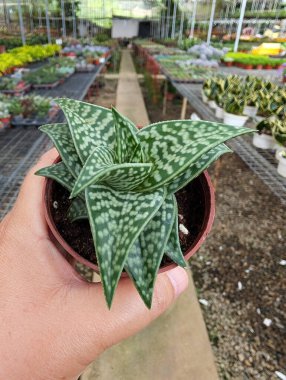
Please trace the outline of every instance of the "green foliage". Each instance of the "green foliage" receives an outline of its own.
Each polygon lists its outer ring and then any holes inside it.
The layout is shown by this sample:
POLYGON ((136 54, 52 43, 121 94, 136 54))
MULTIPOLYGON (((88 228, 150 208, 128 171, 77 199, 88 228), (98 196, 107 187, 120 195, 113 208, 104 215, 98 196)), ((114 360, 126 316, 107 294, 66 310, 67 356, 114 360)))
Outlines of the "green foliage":
POLYGON ((132 279, 145 304, 150 308, 155 281, 164 253, 179 265, 185 266, 184 258, 180 248, 178 233, 178 212, 174 193, 200 174, 220 155, 230 151, 222 142, 236 136, 251 132, 249 128, 239 128, 218 123, 191 120, 169 121, 153 124, 138 131, 132 122, 115 110, 111 110, 71 99, 59 99, 55 101, 60 105, 67 119, 67 123, 46 125, 40 129, 49 135, 57 148, 62 159, 60 163, 42 169, 36 173, 56 180, 69 190, 73 199, 68 214, 71 220, 77 220, 88 216, 94 241, 95 249, 107 303, 110 308, 118 281, 124 268, 132 279))
POLYGON ((23 77, 25 81, 31 84, 52 84, 65 77, 73 73, 75 64, 74 61, 69 58, 52 58, 49 63, 49 64, 36 70, 30 72, 23 77))
POLYGON ((251 66, 264 65, 262 66, 269 65, 275 67, 280 66, 281 64, 286 62, 286 60, 284 59, 271 58, 267 56, 256 55, 254 54, 248 53, 234 52, 230 52, 225 55, 224 60, 227 61, 228 59, 232 59, 232 61, 246 65, 253 65, 251 66))

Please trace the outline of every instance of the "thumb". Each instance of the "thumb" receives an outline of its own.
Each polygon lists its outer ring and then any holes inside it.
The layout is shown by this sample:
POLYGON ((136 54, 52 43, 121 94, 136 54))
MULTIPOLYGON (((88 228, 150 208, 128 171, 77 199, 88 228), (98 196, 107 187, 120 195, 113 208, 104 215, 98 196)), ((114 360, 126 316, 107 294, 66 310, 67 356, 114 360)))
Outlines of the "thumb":
MULTIPOLYGON (((98 355, 107 348, 136 333, 145 327, 152 321, 164 312, 188 286, 188 276, 186 272, 183 268, 177 267, 165 273, 158 275, 154 291, 153 301, 151 310, 147 309, 140 297, 131 280, 128 278, 121 279, 117 288, 113 304, 110 310, 107 308, 101 284, 85 284, 77 292, 77 309, 80 315, 72 318, 82 322, 72 326, 78 330, 73 333, 79 336, 83 345, 80 350, 77 350, 77 361, 86 366, 98 355), (78 355, 82 355, 80 359, 78 355)), ((75 302, 74 294, 73 301, 75 302)))

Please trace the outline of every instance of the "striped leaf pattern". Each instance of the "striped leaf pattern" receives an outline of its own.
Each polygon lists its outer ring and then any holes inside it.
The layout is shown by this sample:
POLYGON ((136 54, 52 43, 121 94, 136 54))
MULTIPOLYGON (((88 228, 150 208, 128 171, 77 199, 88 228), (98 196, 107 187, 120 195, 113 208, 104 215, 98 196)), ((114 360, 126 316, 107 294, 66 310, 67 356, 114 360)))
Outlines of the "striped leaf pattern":
POLYGON ((71 135, 68 124, 64 123, 57 123, 55 124, 50 124, 44 125, 39 128, 40 130, 48 135, 54 144, 67 168, 75 178, 77 178, 82 168, 82 165, 77 153, 71 137, 71 135))
POLYGON ((165 250, 165 254, 173 261, 178 265, 182 267, 186 267, 186 263, 183 254, 181 250, 178 230, 178 214, 177 203, 176 199, 174 195, 172 195, 174 200, 176 218, 175 216, 171 232, 169 236, 165 250))
POLYGON ((126 118, 119 114, 119 112, 114 108, 112 109, 113 119, 114 117, 116 135, 115 150, 118 163, 128 162, 128 158, 130 157, 138 145, 139 141, 137 135, 137 130, 134 124, 126 118))
POLYGON ((136 287, 147 307, 151 308, 153 290, 158 270, 161 263, 170 234, 176 217, 177 218, 175 201, 172 194, 167 196, 159 210, 146 226, 132 247, 126 261, 125 268, 133 280, 136 287))
POLYGON ((64 113, 67 120, 75 147, 80 159, 84 163, 90 155, 95 147, 102 144, 107 145, 111 148, 113 148, 115 137, 114 123, 111 110, 79 101, 70 99, 63 98, 54 100, 60 106, 64 113))
POLYGON ((41 176, 44 176, 52 179, 59 183, 68 190, 72 192, 73 185, 74 187, 75 180, 73 176, 70 172, 67 167, 63 162, 59 162, 59 163, 53 165, 39 170, 34 174, 41 176))
POLYGON ((224 144, 220 144, 203 155, 201 157, 198 161, 189 167, 185 172, 175 179, 166 185, 168 193, 174 193, 178 191, 188 184, 191 181, 198 176, 212 164, 216 160, 223 154, 233 152, 224 144))
POLYGON ((165 196, 165 189, 160 189, 151 193, 120 192, 103 185, 93 185, 88 187, 85 191, 88 212, 98 261, 107 304, 111 306, 112 301, 117 284, 127 257, 132 246, 142 231, 156 213, 163 203, 165 196))
POLYGON ((140 130, 138 134, 142 146, 147 156, 149 162, 154 162, 155 169, 152 173, 143 183, 138 189, 138 191, 150 191, 158 188, 174 180, 183 173, 194 163, 201 158, 202 155, 218 145, 231 138, 250 132, 249 128, 235 127, 213 122, 184 120, 185 121, 167 121, 154 124, 140 130))
POLYGON ((70 99, 56 99, 67 119, 67 123, 46 125, 41 128, 51 139, 59 152, 62 162, 40 170, 36 174, 52 178, 70 191, 72 200, 67 216, 73 221, 88 218, 90 224, 107 304, 111 306, 116 287, 124 267, 133 281, 147 307, 151 307, 155 279, 164 254, 180 266, 185 266, 185 262, 180 246, 178 230, 178 211, 174 193, 186 185, 203 171, 215 160, 223 154, 230 151, 223 143, 230 138, 253 131, 247 128, 241 128, 203 121, 167 121, 153 124, 138 131, 133 123, 114 109, 110 110, 83 102, 70 99))
POLYGON ((70 206, 68 210, 68 214, 67 215, 68 219, 72 222, 79 220, 86 219, 88 218, 88 212, 87 210, 85 201, 78 197, 74 199, 73 199, 70 206))

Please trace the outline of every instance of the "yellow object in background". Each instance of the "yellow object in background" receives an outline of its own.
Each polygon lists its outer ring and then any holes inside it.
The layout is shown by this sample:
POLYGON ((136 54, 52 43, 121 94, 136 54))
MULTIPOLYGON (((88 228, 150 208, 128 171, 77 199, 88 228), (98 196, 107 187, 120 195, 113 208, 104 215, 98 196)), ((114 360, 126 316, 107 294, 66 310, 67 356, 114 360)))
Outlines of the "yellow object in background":
POLYGON ((281 44, 279 43, 262 43, 261 45, 252 49, 251 53, 257 55, 274 55, 278 54, 283 50, 281 44))

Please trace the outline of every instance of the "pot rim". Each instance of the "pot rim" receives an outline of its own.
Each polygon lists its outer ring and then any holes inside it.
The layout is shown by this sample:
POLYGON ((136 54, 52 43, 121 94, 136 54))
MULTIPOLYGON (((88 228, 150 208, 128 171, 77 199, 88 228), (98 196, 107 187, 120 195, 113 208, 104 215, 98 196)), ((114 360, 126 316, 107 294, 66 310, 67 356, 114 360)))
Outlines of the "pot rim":
POLYGON ((230 117, 235 118, 248 119, 248 116, 244 115, 237 115, 230 113, 229 113, 225 111, 224 110, 224 114, 230 117))
MULTIPOLYGON (((51 240, 55 243, 60 252, 70 261, 71 257, 78 262, 83 264, 90 268, 99 274, 99 267, 95 264, 84 258, 75 251, 64 239, 58 230, 53 220, 51 211, 48 205, 50 199, 48 195, 51 190, 51 184, 55 181, 46 177, 45 179, 42 196, 42 200, 45 219, 48 225, 51 240)), ((184 254, 184 257, 186 261, 198 250, 205 240, 211 229, 214 221, 215 213, 215 191, 208 173, 206 170, 197 178, 201 178, 201 184, 203 189, 205 206, 203 222, 200 232, 193 243, 184 254)), ((173 262, 159 269, 158 273, 162 273, 177 267, 177 264, 173 262)), ((58 163, 61 159, 59 155, 53 163, 54 164, 58 163)), ((126 277, 127 273, 123 272, 121 277, 126 277)))

